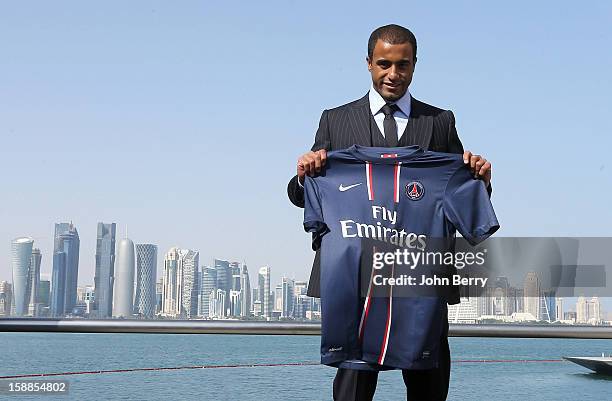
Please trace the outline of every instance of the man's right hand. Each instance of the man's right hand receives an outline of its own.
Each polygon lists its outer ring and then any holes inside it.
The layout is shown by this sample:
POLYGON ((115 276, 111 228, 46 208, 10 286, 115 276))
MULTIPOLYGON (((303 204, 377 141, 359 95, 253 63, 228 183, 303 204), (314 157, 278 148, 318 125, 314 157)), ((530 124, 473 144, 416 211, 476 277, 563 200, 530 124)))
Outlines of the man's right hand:
POLYGON ((327 154, 326 149, 322 149, 315 152, 311 151, 303 155, 298 159, 297 166, 297 174, 300 184, 304 184, 304 177, 307 175, 312 176, 319 173, 325 165, 327 154))

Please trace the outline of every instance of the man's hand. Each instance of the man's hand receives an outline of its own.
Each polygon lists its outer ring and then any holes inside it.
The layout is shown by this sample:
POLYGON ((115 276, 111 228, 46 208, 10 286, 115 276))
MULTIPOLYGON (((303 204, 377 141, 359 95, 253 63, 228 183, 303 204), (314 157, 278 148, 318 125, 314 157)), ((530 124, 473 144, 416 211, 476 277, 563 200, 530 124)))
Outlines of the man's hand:
POLYGON ((307 174, 311 176, 320 172, 325 165, 327 154, 326 149, 322 149, 315 152, 311 151, 303 155, 298 159, 297 166, 297 175, 300 183, 303 184, 304 182, 304 178, 307 174))
POLYGON ((489 187, 491 180, 491 173, 492 167, 490 162, 489 162, 483 157, 479 155, 475 155, 468 151, 464 151, 463 157, 464 163, 469 165, 475 178, 479 178, 484 180, 486 186, 489 187))

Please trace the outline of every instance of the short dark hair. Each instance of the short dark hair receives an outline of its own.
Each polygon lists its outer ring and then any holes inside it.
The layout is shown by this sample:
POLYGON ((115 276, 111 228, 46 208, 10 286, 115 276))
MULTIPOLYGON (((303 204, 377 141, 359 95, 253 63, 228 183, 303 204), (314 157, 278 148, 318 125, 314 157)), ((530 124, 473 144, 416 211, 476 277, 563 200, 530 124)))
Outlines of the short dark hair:
POLYGON ((374 47, 379 39, 390 44, 403 44, 408 42, 412 45, 414 58, 416 61, 417 47, 417 43, 416 38, 410 30, 401 26, 394 24, 389 24, 376 29, 372 32, 368 41, 368 58, 371 59, 373 55, 374 47))

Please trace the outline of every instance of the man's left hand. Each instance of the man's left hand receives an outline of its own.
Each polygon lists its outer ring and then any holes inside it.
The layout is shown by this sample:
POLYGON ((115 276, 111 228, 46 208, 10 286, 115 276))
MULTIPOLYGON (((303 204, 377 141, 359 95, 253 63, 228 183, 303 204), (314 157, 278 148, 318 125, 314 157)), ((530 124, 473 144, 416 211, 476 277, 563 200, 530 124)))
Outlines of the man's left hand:
POLYGON ((476 155, 469 151, 465 151, 463 155, 463 159, 465 164, 469 164, 471 170, 474 175, 474 178, 478 178, 482 179, 487 187, 489 187, 491 180, 491 175, 492 167, 490 162, 480 155, 476 155))

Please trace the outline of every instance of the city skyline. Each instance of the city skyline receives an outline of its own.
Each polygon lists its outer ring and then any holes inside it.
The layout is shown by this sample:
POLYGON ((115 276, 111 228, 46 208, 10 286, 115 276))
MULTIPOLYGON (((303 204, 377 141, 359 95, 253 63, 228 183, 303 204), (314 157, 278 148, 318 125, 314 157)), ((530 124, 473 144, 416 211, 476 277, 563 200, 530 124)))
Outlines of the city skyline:
MULTIPOLYGON (((307 281, 301 281, 282 275, 277 285, 272 288, 271 269, 267 265, 258 269, 257 288, 251 288, 247 264, 214 258, 211 266, 199 264, 199 251, 172 247, 164 255, 164 274, 156 284, 149 265, 156 259, 157 247, 152 244, 134 244, 127 236, 120 241, 116 254, 105 255, 107 260, 118 260, 116 274, 110 279, 114 285, 113 318, 154 318, 192 319, 196 318, 215 319, 259 317, 265 319, 320 319, 320 301, 306 295, 307 281), (152 303, 155 296, 155 311, 143 312, 143 307, 152 303)), ((40 250, 34 247, 34 239, 27 237, 18 237, 12 241, 12 256, 13 282, 1 281, 0 302, 1 316, 83 316, 102 319, 99 308, 93 308, 96 293, 95 286, 78 286, 71 277, 78 275, 78 231, 72 223, 56 223, 54 241, 55 246, 53 279, 59 283, 40 280, 40 250), (49 294, 49 287, 55 290, 49 294)), ((605 320, 605 311, 598 296, 576 298, 575 311, 564 309, 565 299, 555 295, 554 289, 542 288, 538 273, 531 271, 526 273, 521 288, 513 287, 506 276, 498 276, 486 286, 478 297, 470 296, 471 288, 458 305, 449 306, 449 321, 456 323, 475 323, 479 321, 514 322, 548 321, 569 324, 612 324, 605 320)), ((106 249, 103 229, 115 226, 98 223, 97 251, 106 249)), ((98 270, 95 279, 99 281, 98 270)))
MULTIPOLYGON (((141 304, 153 303, 153 289, 149 290, 148 302, 145 296, 140 302, 137 298, 139 286, 138 281, 144 279, 136 268, 138 263, 136 247, 133 241, 127 237, 127 226, 124 238, 120 240, 116 250, 115 247, 116 223, 97 223, 96 240, 96 267, 101 266, 106 261, 106 269, 95 268, 93 281, 89 280, 82 274, 80 262, 80 234, 75 223, 71 221, 67 223, 55 223, 53 240, 54 248, 52 264, 66 264, 66 250, 62 248, 66 240, 69 245, 76 240, 76 262, 74 254, 67 259, 72 259, 72 264, 76 263, 77 269, 65 269, 54 274, 68 274, 68 278, 63 276, 62 280, 72 282, 71 286, 59 288, 66 288, 72 295, 64 293, 58 295, 58 291, 50 291, 52 316, 59 316, 67 313, 70 307, 69 297, 76 294, 76 288, 91 285, 95 291, 98 277, 104 270, 107 277, 106 281, 112 284, 104 291, 110 294, 111 300, 108 306, 112 312, 112 317, 131 316, 130 311, 134 311, 141 304), (118 270, 129 273, 127 280, 119 280, 123 288, 119 302, 122 306, 117 310, 114 305, 117 301, 113 295, 113 290, 118 285, 115 281, 119 275, 117 268, 113 276, 113 268, 115 261, 119 259, 120 249, 126 247, 130 249, 131 255, 120 264, 123 268, 118 270), (57 311, 54 303, 64 302, 63 312, 57 311), (132 293, 128 295, 122 294, 128 288, 132 293), (81 277, 81 281, 74 283, 75 277, 81 277), (129 269, 125 269, 126 263, 132 263, 129 269), (59 299, 63 297, 63 301, 59 299)), ((179 259, 189 255, 192 259, 190 269, 186 270, 188 291, 192 295, 181 295, 185 299, 173 307, 177 310, 173 312, 166 312, 164 316, 190 318, 200 315, 200 309, 209 310, 210 303, 225 305, 230 303, 240 302, 242 308, 247 299, 237 298, 240 294, 232 293, 233 280, 238 280, 239 284, 243 282, 244 276, 249 282, 249 287, 261 289, 261 269, 269 269, 268 265, 261 267, 257 278, 252 278, 258 286, 252 287, 251 278, 247 271, 246 275, 230 273, 226 276, 215 278, 221 280, 224 293, 209 298, 201 294, 204 288, 192 288, 198 279, 198 285, 203 285, 206 280, 202 277, 195 277, 209 268, 217 268, 219 264, 226 264, 229 270, 232 265, 240 271, 242 267, 246 268, 246 262, 233 262, 213 256, 211 265, 199 263, 199 251, 173 246, 167 251, 180 253, 179 259), (183 302, 189 311, 185 312, 181 309, 183 302)), ((524 312, 541 320, 553 321, 556 309, 554 291, 550 294, 542 297, 526 297, 524 312), (541 317, 540 310, 544 310, 547 317, 541 317)), ((45 279, 53 284, 53 270, 51 275, 41 274, 41 260, 44 260, 41 250, 37 247, 32 249, 32 261, 36 261, 35 265, 39 274, 37 278, 32 276, 23 279, 31 286, 31 281, 45 279)), ((524 288, 525 294, 530 293, 540 288, 539 279, 535 272, 528 272, 524 280, 524 288)), ((279 295, 284 298, 287 291, 286 284, 282 282, 273 287, 271 280, 268 280, 269 294, 279 295)), ((110 314, 99 313, 99 300, 92 294, 92 308, 99 318, 110 317, 110 314)), ((30 237, 18 237, 12 241, 13 249, 16 243, 23 242, 33 247, 34 240, 30 237)), ((161 274, 155 272, 154 277, 164 277, 166 267, 165 258, 161 258, 161 274)), ((604 309, 608 308, 609 298, 595 295, 604 309)), ((32 312, 37 307, 31 302, 26 302, 24 310, 32 312)), ((566 297, 574 305, 583 294, 578 293, 573 297, 566 297)), ((268 306, 268 313, 276 309, 276 303, 268 306)), ((149 287, 154 287, 163 281, 149 282, 149 287)), ((285 310, 281 310, 281 316, 286 316, 291 313, 285 310)), ((265 315, 265 306, 261 305, 261 313, 265 315)), ((291 280, 298 283, 297 276, 292 276, 291 280)), ((159 269, 159 258, 155 255, 155 259, 158 262, 156 271, 159 269)), ((285 274, 280 273, 283 279, 291 277, 285 274)), ((458 317, 456 308, 451 308, 458 317)), ((20 285, 16 288, 23 293, 20 285)), ((155 247, 157 253, 157 245, 149 244, 155 247)), ((36 296, 30 292, 32 299, 36 296)), ((501 277, 507 281, 508 277, 501 277)), ((8 282, 14 283, 12 278, 8 282)), ((258 296, 265 297, 264 293, 258 296)), ((219 316, 224 316, 224 311, 219 316)), ((75 248, 71 244, 70 249, 75 248)), ((467 314, 473 315, 473 311, 467 314)), ((179 288, 182 294, 183 289, 179 288)), ((180 274, 185 274, 182 270, 180 274)))
POLYGON ((55 223, 53 241, 53 268, 50 280, 40 274, 41 253, 31 237, 17 237, 12 242, 12 280, 3 282, 2 305, 3 315, 16 316, 36 316, 59 317, 83 314, 93 318, 128 318, 137 316, 150 317, 155 313, 163 317, 179 318, 212 317, 222 318, 235 316, 244 317, 261 314, 269 320, 278 303, 280 317, 294 317, 294 309, 302 314, 312 310, 305 305, 316 301, 306 296, 306 283, 282 276, 283 290, 273 308, 269 267, 263 267, 258 271, 265 272, 263 291, 268 290, 264 296, 256 287, 251 293, 251 284, 247 266, 244 262, 233 262, 215 258, 211 266, 200 265, 198 251, 173 247, 164 256, 164 271, 160 282, 156 282, 153 265, 157 259, 157 246, 153 244, 135 244, 126 235, 115 248, 116 223, 98 223, 96 239, 96 267, 93 283, 83 286, 76 283, 79 273, 80 239, 76 225, 72 221, 67 223, 55 223), (295 289, 299 306, 283 306, 283 302, 289 302, 295 289), (267 304, 258 311, 252 301, 259 302, 259 297, 267 304), (212 284, 205 276, 212 268, 214 273, 212 284), (302 301, 300 297, 304 297, 310 301, 302 301), (97 299, 96 294, 100 295, 102 300, 97 299))

